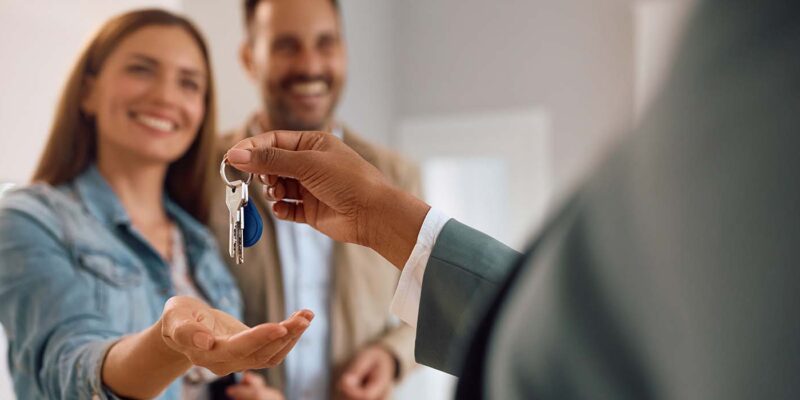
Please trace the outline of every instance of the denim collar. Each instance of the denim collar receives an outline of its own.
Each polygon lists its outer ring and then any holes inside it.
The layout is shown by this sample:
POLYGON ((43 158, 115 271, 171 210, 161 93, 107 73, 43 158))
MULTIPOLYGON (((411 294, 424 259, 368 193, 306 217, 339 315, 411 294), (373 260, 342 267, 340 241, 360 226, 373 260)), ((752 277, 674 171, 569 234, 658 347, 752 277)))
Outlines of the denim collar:
MULTIPOLYGON (((90 214, 106 225, 115 227, 122 226, 130 227, 131 220, 118 197, 106 180, 100 173, 96 165, 92 164, 74 180, 74 185, 82 201, 90 214)), ((192 250, 209 247, 215 241, 204 226, 176 203, 165 193, 163 198, 166 212, 180 228, 183 234, 186 245, 192 250)))
POLYGON ((74 180, 74 185, 83 203, 89 212, 91 214, 105 225, 111 225, 115 226, 122 225, 129 226, 131 222, 130 218, 116 194, 94 164, 92 164, 74 180))

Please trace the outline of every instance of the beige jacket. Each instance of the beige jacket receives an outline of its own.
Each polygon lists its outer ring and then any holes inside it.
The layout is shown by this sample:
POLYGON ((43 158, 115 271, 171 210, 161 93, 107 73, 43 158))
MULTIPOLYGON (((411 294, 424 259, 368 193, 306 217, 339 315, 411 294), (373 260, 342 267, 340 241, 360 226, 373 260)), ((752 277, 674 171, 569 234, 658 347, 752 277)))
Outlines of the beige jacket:
MULTIPOLYGON (((399 362, 401 378, 414 366, 414 329, 395 320, 389 312, 390 304, 399 276, 398 270, 372 250, 361 246, 335 242, 333 252, 333 286, 330 304, 331 320, 331 336, 332 384, 336 384, 341 373, 355 354, 366 345, 380 343, 393 352, 399 362)), ((245 250, 245 263, 237 266, 225 253, 224 257, 241 290, 245 305, 244 314, 245 323, 251 326, 268 321, 279 321, 285 318, 281 268, 272 220, 267 215, 269 205, 262 195, 262 184, 254 178, 250 186, 251 196, 264 220, 263 236, 256 245, 245 250)), ((369 143, 345 128, 343 141, 376 167, 400 188, 415 194, 420 193, 420 178, 416 167, 392 152, 369 143)), ((228 213, 224 198, 224 183, 215 179, 218 184, 214 189, 210 226, 223 251, 227 252, 228 234, 228 213)), ((247 134, 249 126, 226 134, 218 142, 217 163, 221 162, 225 152, 247 134)), ((282 366, 266 371, 268 384, 280 390, 284 389, 285 372, 282 366)))

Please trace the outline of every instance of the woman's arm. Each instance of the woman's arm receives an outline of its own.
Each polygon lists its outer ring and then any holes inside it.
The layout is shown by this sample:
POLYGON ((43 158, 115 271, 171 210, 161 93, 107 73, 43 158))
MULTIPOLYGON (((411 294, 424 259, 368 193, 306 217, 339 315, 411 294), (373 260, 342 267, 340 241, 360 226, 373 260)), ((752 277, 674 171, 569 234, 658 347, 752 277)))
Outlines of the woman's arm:
POLYGON ((224 312, 212 308, 201 301, 190 297, 176 296, 167 301, 161 318, 157 323, 143 331, 125 338, 112 347, 103 365, 103 382, 116 393, 125 397, 142 398, 155 397, 194 364, 205 367, 220 376, 239 371, 274 367, 283 360, 313 319, 313 314, 306 310, 297 313, 281 323, 266 323, 250 328, 224 312))
POLYGON ((57 229, 58 220, 48 208, 42 207, 34 212, 25 212, 5 205, 27 201, 21 196, 13 199, 7 194, 0 212, 0 319, 9 336, 9 358, 13 360, 15 380, 23 382, 22 387, 37 391, 18 393, 18 397, 69 398, 91 398, 96 395, 106 399, 114 396, 104 387, 100 374, 102 362, 109 348, 123 333, 112 328, 100 309, 90 281, 77 270, 72 259, 62 244, 63 239, 57 229))
POLYGON ((303 311, 280 323, 269 323, 250 328, 224 312, 212 308, 201 301, 190 297, 179 296, 169 299, 158 322, 141 332, 124 338, 111 348, 103 365, 103 382, 117 394, 127 397, 140 398, 155 397, 194 364, 204 367, 221 376, 248 369, 272 368, 282 361, 308 326, 314 316, 308 311, 303 311))
POLYGON ((123 338, 112 346, 103 364, 102 371, 102 382, 115 393, 122 396, 132 398, 153 398, 163 391, 168 385, 187 371, 191 366, 191 362, 180 352, 170 349, 165 343, 161 335, 161 321, 143 331, 123 338))
POLYGON ((16 375, 41 391, 36 393, 20 393, 20 397, 38 394, 47 398, 113 398, 117 395, 136 398, 156 396, 194 363, 208 368, 220 375, 235 371, 273 366, 282 360, 308 325, 314 314, 302 312, 279 324, 264 324, 250 329, 228 315, 210 308, 201 301, 184 298, 173 298, 166 304, 160 320, 145 330, 129 336, 112 328, 97 302, 91 280, 77 269, 56 229, 57 222, 51 212, 44 210, 36 215, 3 206, 0 210, 0 321, 7 330, 11 343, 10 356, 15 365, 16 375), (198 347, 194 343, 194 337, 204 338, 198 347))

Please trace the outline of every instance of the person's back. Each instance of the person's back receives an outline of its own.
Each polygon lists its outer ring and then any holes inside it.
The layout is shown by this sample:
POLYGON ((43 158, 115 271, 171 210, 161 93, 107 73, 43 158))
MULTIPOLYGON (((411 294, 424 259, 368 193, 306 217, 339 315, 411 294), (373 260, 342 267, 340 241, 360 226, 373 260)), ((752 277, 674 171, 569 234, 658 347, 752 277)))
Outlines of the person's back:
POLYGON ((506 285, 463 365, 460 394, 466 398, 546 398, 787 399, 800 397, 800 382, 794 376, 800 367, 800 323, 792 308, 800 291, 800 187, 797 176, 800 166, 797 105, 800 91, 800 5, 783 1, 705 1, 693 19, 674 68, 674 74, 640 128, 623 143, 577 193, 527 254, 525 264, 506 285))

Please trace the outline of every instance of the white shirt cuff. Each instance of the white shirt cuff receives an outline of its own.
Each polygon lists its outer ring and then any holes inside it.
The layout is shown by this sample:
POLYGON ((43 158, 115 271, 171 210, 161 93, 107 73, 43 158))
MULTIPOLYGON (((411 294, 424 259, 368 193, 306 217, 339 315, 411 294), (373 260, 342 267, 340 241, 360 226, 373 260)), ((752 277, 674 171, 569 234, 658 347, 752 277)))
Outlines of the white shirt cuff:
POLYGON ((392 313, 409 325, 416 328, 417 324, 423 278, 431 252, 441 231, 450 218, 439 210, 431 208, 426 216, 411 254, 402 271, 395 294, 390 307, 392 313))

